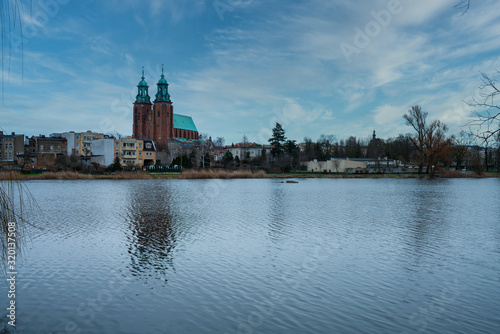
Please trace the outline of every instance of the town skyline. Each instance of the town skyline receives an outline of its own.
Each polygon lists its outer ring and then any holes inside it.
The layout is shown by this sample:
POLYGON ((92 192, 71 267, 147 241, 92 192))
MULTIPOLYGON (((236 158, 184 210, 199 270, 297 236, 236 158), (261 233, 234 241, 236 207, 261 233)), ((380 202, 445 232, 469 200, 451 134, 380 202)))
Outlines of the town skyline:
POLYGON ((431 119, 439 119, 450 127, 450 134, 457 134, 471 117, 471 109, 463 103, 478 95, 481 71, 491 75, 498 68, 500 41, 494 34, 496 23, 494 14, 500 5, 492 1, 476 2, 465 15, 453 7, 457 1, 430 2, 390 1, 367 1, 364 6, 320 1, 314 6, 307 1, 291 4, 279 1, 265 6, 258 1, 172 2, 153 1, 142 3, 131 1, 119 2, 81 4, 70 1, 55 0, 51 2, 34 2, 32 11, 22 2, 21 16, 24 38, 23 53, 19 48, 19 31, 13 29, 9 56, 4 59, 3 101, 0 112, 4 131, 35 135, 66 131, 118 132, 126 136, 132 134, 132 107, 143 65, 147 82, 153 88, 160 77, 163 63, 175 112, 193 117, 201 133, 226 138, 226 144, 240 141, 245 134, 249 141, 265 144, 276 121, 287 129, 287 136, 300 142, 305 136, 316 140, 321 134, 334 135, 340 140, 350 137, 369 138, 374 129, 382 139, 409 132, 402 117, 413 105, 421 105, 431 119))

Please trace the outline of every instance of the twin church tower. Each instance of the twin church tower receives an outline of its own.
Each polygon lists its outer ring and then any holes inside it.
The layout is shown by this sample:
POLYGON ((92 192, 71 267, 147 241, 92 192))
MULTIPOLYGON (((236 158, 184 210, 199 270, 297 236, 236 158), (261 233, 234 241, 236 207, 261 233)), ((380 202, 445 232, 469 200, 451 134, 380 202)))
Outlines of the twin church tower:
POLYGON ((157 84, 157 91, 155 98, 152 104, 148 91, 149 87, 145 79, 143 69, 141 80, 138 85, 138 93, 133 108, 133 138, 140 140, 152 140, 158 145, 167 144, 172 141, 188 143, 199 139, 199 133, 191 117, 175 114, 173 112, 173 108, 168 89, 168 84, 163 72, 163 67, 161 77, 157 84))

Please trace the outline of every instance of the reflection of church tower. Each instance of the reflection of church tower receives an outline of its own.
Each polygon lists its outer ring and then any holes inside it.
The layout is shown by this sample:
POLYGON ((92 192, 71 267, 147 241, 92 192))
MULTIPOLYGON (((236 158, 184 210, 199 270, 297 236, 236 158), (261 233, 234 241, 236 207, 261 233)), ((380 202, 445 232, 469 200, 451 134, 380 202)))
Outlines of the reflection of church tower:
POLYGON ((164 76, 163 67, 161 77, 157 84, 157 93, 155 97, 153 109, 154 129, 154 138, 148 138, 149 140, 153 140, 158 143, 165 143, 173 137, 173 108, 168 91, 168 83, 164 76))
POLYGON ((133 138, 142 140, 147 139, 148 134, 145 130, 145 124, 147 119, 150 114, 151 109, 151 105, 150 97, 148 91, 149 86, 145 80, 144 73, 143 69, 141 80, 138 85, 138 93, 136 97, 136 101, 134 102, 133 117, 133 138))

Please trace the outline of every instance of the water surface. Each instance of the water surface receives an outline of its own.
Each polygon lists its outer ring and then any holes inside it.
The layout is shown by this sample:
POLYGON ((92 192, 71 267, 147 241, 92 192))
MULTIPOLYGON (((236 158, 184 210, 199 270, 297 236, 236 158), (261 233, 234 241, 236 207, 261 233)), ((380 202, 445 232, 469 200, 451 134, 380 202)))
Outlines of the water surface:
MULTIPOLYGON (((500 179, 404 180, 378 179, 301 179, 298 184, 289 184, 275 180, 122 180, 28 181, 27 185, 41 207, 25 245, 23 260, 18 261, 17 304, 17 333, 416 333, 499 333, 500 327, 500 179)), ((3 310, 0 327, 12 332, 3 310)), ((7 293, 2 293, 0 300, 4 311, 8 304, 7 293)))

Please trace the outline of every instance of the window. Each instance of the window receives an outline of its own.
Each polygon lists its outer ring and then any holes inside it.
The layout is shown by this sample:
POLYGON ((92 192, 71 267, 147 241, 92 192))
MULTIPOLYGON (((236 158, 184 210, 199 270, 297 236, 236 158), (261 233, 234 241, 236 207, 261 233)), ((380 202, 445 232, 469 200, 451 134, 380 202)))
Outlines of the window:
POLYGON ((142 148, 142 143, 139 143, 139 148, 142 148))
POLYGON ((117 142, 115 142, 115 147, 119 147, 119 143, 117 142))
POLYGON ((61 146, 59 144, 57 147, 58 152, 59 151, 61 150, 61 146))
POLYGON ((40 150, 43 150, 44 149, 44 145, 40 145, 40 150))
POLYGON ((77 149, 76 154, 79 155, 79 151, 77 149))
POLYGON ((76 139, 77 140, 79 140, 79 136, 77 134, 76 139))
POLYGON ((79 143, 78 144, 77 142, 76 147, 79 148, 79 143))
POLYGON ((115 154, 116 155, 118 156, 119 155, 119 151, 116 151, 115 154))
POLYGON ((147 143, 146 146, 147 149, 150 149, 151 147, 151 143, 147 143))
POLYGON ((53 150, 54 146, 52 145, 50 145, 49 149, 50 147, 50 150, 53 150))
POLYGON ((158 111, 158 119, 160 116, 160 111, 158 111))

